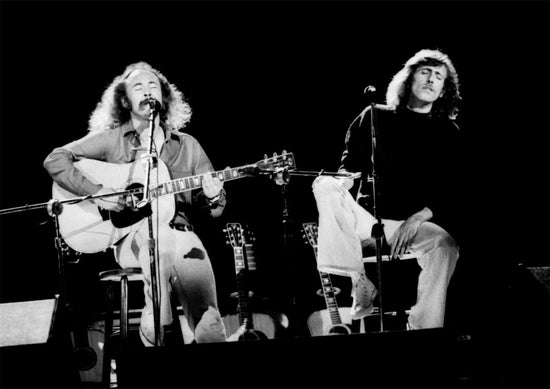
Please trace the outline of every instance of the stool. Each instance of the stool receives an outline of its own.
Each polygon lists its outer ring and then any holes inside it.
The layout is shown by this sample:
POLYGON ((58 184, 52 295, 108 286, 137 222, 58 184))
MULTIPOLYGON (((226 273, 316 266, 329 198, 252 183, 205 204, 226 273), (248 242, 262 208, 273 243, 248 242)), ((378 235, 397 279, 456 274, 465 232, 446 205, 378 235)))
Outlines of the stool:
POLYGON ((106 282, 106 292, 105 331, 103 365, 102 379, 103 383, 109 387, 110 379, 112 352, 111 338, 113 331, 113 320, 114 313, 113 309, 114 291, 113 287, 114 283, 120 283, 120 343, 122 347, 127 346, 128 336, 128 281, 143 281, 143 274, 141 268, 126 268, 124 269, 114 269, 100 272, 99 277, 101 282, 106 282))
MULTIPOLYGON (((416 261, 417 257, 409 253, 403 255, 397 259, 391 259, 389 254, 383 253, 381 257, 382 288, 383 302, 382 302, 384 313, 393 316, 397 324, 406 325, 407 313, 408 309, 416 303, 416 295, 418 274, 420 273, 420 267, 416 261)), ((371 255, 370 247, 362 259, 367 274, 374 274, 374 277, 369 277, 378 289, 378 272, 376 255, 371 255), (375 267, 375 271, 372 271, 372 267, 375 267)), ((375 307, 375 314, 380 314, 380 307, 375 307)))

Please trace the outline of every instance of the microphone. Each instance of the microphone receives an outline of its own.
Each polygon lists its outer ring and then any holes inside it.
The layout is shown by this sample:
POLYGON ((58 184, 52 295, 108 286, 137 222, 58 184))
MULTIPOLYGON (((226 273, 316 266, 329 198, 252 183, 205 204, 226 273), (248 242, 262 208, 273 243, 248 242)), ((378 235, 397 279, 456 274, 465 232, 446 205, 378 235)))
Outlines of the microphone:
POLYGON ((159 111, 161 107, 161 103, 157 100, 156 99, 151 97, 152 98, 147 99, 147 104, 149 104, 151 111, 155 112, 155 113, 159 111))
POLYGON ((369 104, 374 104, 376 92, 376 88, 372 85, 369 85, 364 88, 363 92, 369 104))
POLYGON ((366 86, 363 92, 364 94, 368 96, 370 95, 374 95, 375 91, 376 93, 376 89, 373 85, 369 85, 367 86, 366 86))

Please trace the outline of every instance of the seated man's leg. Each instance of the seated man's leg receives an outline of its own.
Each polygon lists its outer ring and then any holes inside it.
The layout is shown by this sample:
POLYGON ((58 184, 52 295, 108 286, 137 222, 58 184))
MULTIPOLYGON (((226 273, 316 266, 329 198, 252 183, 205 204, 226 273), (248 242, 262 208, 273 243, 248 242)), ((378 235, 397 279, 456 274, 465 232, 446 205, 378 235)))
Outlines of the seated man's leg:
MULTIPOLYGON (((115 252, 117 260, 122 267, 129 267, 140 266, 143 272, 144 278, 144 286, 145 306, 143 309, 140 322, 140 336, 145 346, 154 346, 155 336, 153 306, 153 296, 149 250, 148 245, 149 234, 146 220, 142 220, 137 229, 129 234, 116 248, 115 252)), ((168 325, 172 323, 172 315, 168 288, 169 276, 166 270, 166 258, 161 255, 159 259, 160 277, 158 281, 160 285, 160 332, 159 336, 161 345, 164 341, 164 326, 168 325)), ((168 242, 163 242, 163 244, 168 244, 168 242)))
POLYGON ((411 329, 419 329, 443 327, 444 323, 445 307, 448 285, 455 268, 459 255, 458 247, 455 241, 444 229, 433 223, 427 222, 420 226, 411 246, 411 253, 417 256, 421 271, 419 275, 417 291, 417 302, 411 309, 408 321, 411 329))
POLYGON ((176 237, 174 246, 172 248, 175 252, 174 260, 171 264, 172 271, 170 281, 184 310, 189 326, 195 335, 196 343, 221 342, 226 341, 226 333, 217 304, 216 285, 212 266, 207 252, 197 235, 193 232, 186 232, 171 230, 176 237))
POLYGON ((317 260, 319 270, 338 275, 349 276, 351 272, 359 272, 363 270, 361 240, 368 238, 375 220, 370 214, 356 203, 347 189, 345 189, 340 181, 331 177, 318 177, 313 184, 313 190, 319 214, 318 233, 318 256, 317 260))
POLYGON ((355 202, 348 190, 344 188, 342 182, 332 177, 320 177, 313 183, 313 189, 319 213, 318 244, 318 255, 317 262, 319 270, 334 274, 348 276, 352 278, 352 292, 353 302, 351 312, 352 319, 358 319, 371 313, 373 309, 373 301, 377 292, 375 286, 366 276, 362 259, 362 246, 361 241, 369 238, 376 219, 355 202))

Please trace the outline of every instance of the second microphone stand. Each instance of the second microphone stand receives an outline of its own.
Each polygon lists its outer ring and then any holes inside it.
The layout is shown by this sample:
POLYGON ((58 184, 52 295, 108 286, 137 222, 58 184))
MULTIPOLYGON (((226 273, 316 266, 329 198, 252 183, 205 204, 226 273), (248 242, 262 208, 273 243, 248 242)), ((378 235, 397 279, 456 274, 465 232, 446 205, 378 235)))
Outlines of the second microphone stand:
POLYGON ((378 200, 377 185, 378 177, 376 169, 377 153, 376 110, 376 105, 372 96, 375 89, 372 87, 370 99, 370 121, 371 143, 371 175, 368 180, 372 183, 373 215, 377 222, 372 227, 371 237, 375 239, 375 248, 378 279, 379 314, 380 332, 384 332, 384 317, 382 279, 382 257, 381 253, 384 235, 383 225, 380 217, 378 214, 378 200))

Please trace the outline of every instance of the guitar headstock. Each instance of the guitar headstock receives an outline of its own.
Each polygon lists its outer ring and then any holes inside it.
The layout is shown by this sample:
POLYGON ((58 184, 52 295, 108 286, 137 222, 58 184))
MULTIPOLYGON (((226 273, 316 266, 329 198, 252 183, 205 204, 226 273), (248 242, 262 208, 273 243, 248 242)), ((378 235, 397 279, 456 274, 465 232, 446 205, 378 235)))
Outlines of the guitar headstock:
POLYGON ((226 223, 226 227, 223 231, 225 232, 227 240, 226 243, 231 245, 234 248, 243 247, 245 243, 244 235, 244 231, 240 223, 226 223))
POLYGON ((309 222, 307 223, 303 223, 302 225, 302 229, 304 233, 304 238, 305 238, 307 243, 308 243, 313 247, 317 247, 318 243, 318 228, 317 223, 313 222, 309 222))
POLYGON ((295 161, 293 153, 283 150, 282 155, 278 155, 275 152, 271 158, 266 155, 268 154, 264 155, 264 159, 257 162, 253 165, 259 170, 263 171, 276 173, 277 171, 282 169, 291 170, 295 169, 296 167, 295 161))
POLYGON ((226 223, 226 228, 222 230, 225 232, 227 238, 226 243, 234 247, 243 247, 247 244, 252 244, 255 240, 255 235, 251 230, 243 228, 240 223, 226 223))

